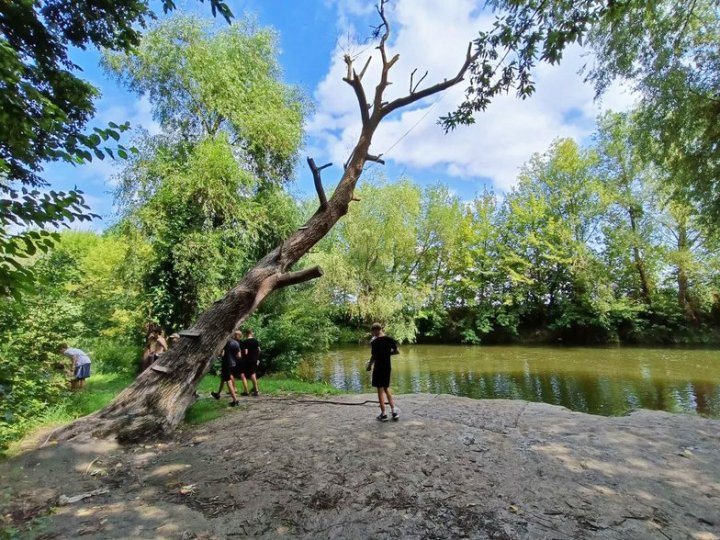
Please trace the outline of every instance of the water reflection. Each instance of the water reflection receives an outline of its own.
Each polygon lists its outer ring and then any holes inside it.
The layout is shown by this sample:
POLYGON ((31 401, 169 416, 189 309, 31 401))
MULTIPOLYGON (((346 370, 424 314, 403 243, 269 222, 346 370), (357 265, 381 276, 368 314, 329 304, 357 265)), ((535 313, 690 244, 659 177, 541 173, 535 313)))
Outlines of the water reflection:
MULTIPOLYGON (((523 399, 560 405, 579 411, 604 415, 623 415, 634 409, 641 408, 691 413, 720 417, 720 352, 705 350, 675 350, 627 348, 601 349, 527 347, 427 346, 403 346, 401 355, 393 358, 392 386, 397 393, 440 393, 476 398, 523 399)), ((367 347, 358 346, 340 349, 318 356, 310 361, 305 370, 306 377, 318 381, 324 381, 340 389, 356 392, 371 392, 370 377, 364 366, 369 352, 367 347)))

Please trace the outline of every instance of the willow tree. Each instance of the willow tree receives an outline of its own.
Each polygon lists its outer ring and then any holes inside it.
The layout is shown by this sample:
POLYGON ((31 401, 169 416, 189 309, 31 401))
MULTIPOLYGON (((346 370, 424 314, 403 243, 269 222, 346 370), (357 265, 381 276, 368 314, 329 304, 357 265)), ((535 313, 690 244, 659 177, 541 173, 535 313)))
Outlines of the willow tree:
POLYGON ((281 186, 291 174, 303 136, 304 100, 297 89, 282 82, 275 33, 242 19, 229 26, 214 27, 210 21, 186 16, 169 18, 148 31, 132 53, 106 52, 104 64, 107 70, 131 90, 149 97, 154 118, 162 129, 157 135, 142 134, 136 142, 139 151, 127 160, 119 178, 116 201, 123 219, 118 227, 151 248, 150 256, 129 257, 129 265, 143 282, 149 318, 174 331, 190 326, 202 310, 233 286, 251 266, 297 226, 295 204, 281 186))
POLYGON ((293 232, 266 255, 222 298, 201 314, 193 325, 180 333, 181 338, 175 346, 103 410, 75 422, 58 434, 59 438, 70 438, 89 431, 97 436, 116 435, 120 441, 130 442, 169 433, 182 421, 186 410, 196 399, 195 389, 233 329, 247 319, 264 299, 275 290, 321 277, 323 271, 319 266, 297 269, 292 268, 347 212, 352 202, 360 203, 353 193, 367 161, 383 163, 382 156, 371 153, 371 141, 383 119, 404 108, 459 84, 470 71, 470 92, 466 99, 473 105, 443 120, 447 127, 472 121, 472 113, 483 109, 495 95, 515 87, 523 97, 533 91, 530 71, 539 56, 533 51, 541 41, 546 52, 540 60, 555 61, 561 56, 556 51, 575 39, 571 27, 560 27, 557 33, 550 28, 558 19, 537 16, 527 23, 535 29, 530 39, 524 26, 517 39, 512 32, 509 39, 501 23, 489 34, 484 33, 467 47, 460 66, 453 76, 431 85, 423 85, 426 76, 416 79, 411 75, 407 93, 398 98, 388 98, 385 93, 391 83, 390 76, 400 54, 390 55, 388 46, 391 30, 386 11, 386 0, 381 0, 377 10, 380 21, 375 33, 377 54, 368 58, 360 68, 350 55, 345 55, 346 73, 343 79, 350 87, 357 101, 361 123, 360 133, 343 169, 343 173, 330 198, 325 195, 321 174, 330 164, 319 166, 308 157, 320 206, 306 223, 293 232), (368 68, 373 57, 379 64, 377 81, 373 88, 367 85, 368 68))

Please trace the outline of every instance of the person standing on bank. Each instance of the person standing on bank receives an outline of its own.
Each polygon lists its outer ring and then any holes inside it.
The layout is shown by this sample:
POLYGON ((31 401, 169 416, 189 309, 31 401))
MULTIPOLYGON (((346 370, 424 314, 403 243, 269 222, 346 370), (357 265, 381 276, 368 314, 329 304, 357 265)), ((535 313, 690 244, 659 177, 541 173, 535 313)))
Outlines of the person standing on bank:
POLYGON ((376 419, 384 422, 388 420, 385 405, 386 397, 391 409, 391 418, 396 421, 399 419, 399 411, 396 409, 393 396, 390 387, 391 363, 391 356, 399 353, 397 342, 392 337, 385 335, 381 323, 374 323, 371 328, 371 332, 373 337, 371 343, 371 357, 370 362, 372 365, 372 386, 377 388, 378 397, 381 414, 376 419))
POLYGON ((240 361, 240 345, 232 335, 226 343, 222 353, 221 374, 220 386, 217 392, 211 392, 212 397, 219 401, 223 387, 226 383, 232 398, 230 406, 238 406, 238 401, 233 374, 233 372, 240 361))
POLYGON ((251 378, 253 385, 252 396, 258 396, 259 392, 258 387, 256 372, 257 367, 259 363, 259 358, 261 350, 258 341, 254 337, 253 330, 246 329, 247 338, 242 343, 242 362, 241 377, 244 390, 243 395, 248 395, 248 390, 247 377, 251 378))

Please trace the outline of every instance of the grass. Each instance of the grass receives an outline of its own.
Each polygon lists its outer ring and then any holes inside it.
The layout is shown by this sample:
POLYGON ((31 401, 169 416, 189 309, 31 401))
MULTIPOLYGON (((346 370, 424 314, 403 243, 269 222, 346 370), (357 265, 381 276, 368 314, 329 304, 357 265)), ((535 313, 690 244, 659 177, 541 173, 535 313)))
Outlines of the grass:
MULTIPOLYGON (((324 383, 312 383, 280 375, 267 375, 259 379, 260 392, 264 395, 312 395, 319 396, 336 395, 342 392, 324 383)), ((186 413, 185 422, 190 425, 198 425, 219 417, 229 410, 228 401, 224 399, 218 401, 210 397, 209 393, 218 389, 220 380, 217 376, 206 375, 198 387, 198 393, 207 395, 202 396, 197 402, 190 407, 186 413)), ((239 390, 241 390, 241 383, 236 381, 239 390)))
MULTIPOLYGON (((36 419, 29 428, 22 440, 12 443, 5 452, 6 456, 16 455, 27 446, 29 441, 36 439, 50 429, 99 410, 105 406, 118 394, 133 381, 133 376, 126 374, 96 372, 86 381, 85 390, 71 394, 66 400, 48 409, 46 413, 36 419)), ((219 401, 212 399, 209 395, 211 391, 216 391, 219 385, 219 378, 214 375, 206 375, 200 383, 197 390, 201 397, 186 412, 185 423, 191 425, 201 424, 219 417, 230 409, 227 400, 223 399, 219 401)), ((340 394, 340 391, 324 383, 312 383, 279 375, 268 375, 260 378, 259 384, 262 395, 286 395, 290 394, 323 396, 340 394)))

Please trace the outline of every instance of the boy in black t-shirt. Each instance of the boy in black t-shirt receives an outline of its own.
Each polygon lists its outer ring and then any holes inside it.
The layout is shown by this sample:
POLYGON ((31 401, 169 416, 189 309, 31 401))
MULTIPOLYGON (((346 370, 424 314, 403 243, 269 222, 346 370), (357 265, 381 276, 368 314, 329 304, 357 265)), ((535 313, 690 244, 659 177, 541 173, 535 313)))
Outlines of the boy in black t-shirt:
POLYGON ((240 344, 231 336, 226 343, 222 353, 221 376, 220 385, 217 392, 211 392, 211 394, 216 400, 220 399, 223 386, 227 384, 230 393, 232 397, 232 401, 229 406, 238 406, 238 402, 233 373, 237 363, 240 362, 240 344))
POLYGON ((259 358, 261 350, 258 341, 254 337, 253 330, 246 329, 247 338, 241 342, 242 354, 241 368, 240 373, 244 391, 242 395, 248 395, 248 388, 247 377, 251 378, 253 385, 252 396, 258 396, 259 392, 256 374, 256 369, 259 363, 259 358))
POLYGON ((378 323, 374 323, 371 328, 371 332, 373 336, 371 343, 371 350, 372 352, 370 361, 373 367, 372 378, 372 386, 377 388, 379 404, 381 412, 377 419, 384 422, 388 420, 385 407, 385 397, 390 405, 392 419, 396 421, 399 419, 399 413, 396 409, 393 396, 390 387, 391 361, 390 357, 399 353, 397 342, 391 337, 384 334, 382 325, 378 323))

